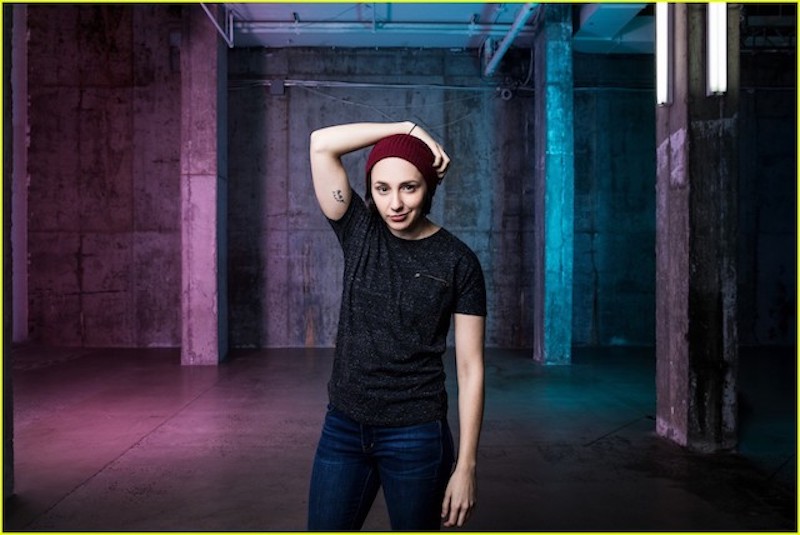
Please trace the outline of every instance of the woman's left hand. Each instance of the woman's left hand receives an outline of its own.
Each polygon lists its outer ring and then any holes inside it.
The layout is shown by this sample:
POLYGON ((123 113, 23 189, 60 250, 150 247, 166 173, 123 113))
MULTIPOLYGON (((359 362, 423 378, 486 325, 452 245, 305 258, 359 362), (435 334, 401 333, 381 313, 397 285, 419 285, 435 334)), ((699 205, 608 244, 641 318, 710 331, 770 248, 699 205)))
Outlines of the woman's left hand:
POLYGON ((436 142, 436 150, 434 150, 434 162, 433 166, 439 178, 439 183, 443 180, 451 162, 450 158, 441 146, 436 142))
POLYGON ((418 125, 415 124, 410 133, 427 144, 434 156, 433 168, 434 168, 441 183, 450 165, 451 159, 440 144, 434 140, 432 136, 428 132, 418 125))
POLYGON ((445 527, 462 527, 469 518, 475 505, 476 488, 475 471, 468 469, 460 469, 457 467, 450 479, 446 490, 442 506, 442 519, 445 527))

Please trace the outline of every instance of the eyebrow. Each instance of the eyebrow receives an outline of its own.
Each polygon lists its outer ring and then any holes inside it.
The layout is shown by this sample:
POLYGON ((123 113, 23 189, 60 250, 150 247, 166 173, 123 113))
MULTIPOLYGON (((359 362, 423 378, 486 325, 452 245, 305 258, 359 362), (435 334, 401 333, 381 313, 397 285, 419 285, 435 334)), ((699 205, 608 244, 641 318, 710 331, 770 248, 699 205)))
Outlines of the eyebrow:
MULTIPOLYGON (((422 183, 422 180, 416 179, 410 179, 405 181, 404 181, 399 184, 400 187, 411 184, 418 185, 422 183)), ((377 181, 373 181, 373 186, 378 185, 388 185, 390 184, 386 182, 381 180, 375 180, 377 181)))

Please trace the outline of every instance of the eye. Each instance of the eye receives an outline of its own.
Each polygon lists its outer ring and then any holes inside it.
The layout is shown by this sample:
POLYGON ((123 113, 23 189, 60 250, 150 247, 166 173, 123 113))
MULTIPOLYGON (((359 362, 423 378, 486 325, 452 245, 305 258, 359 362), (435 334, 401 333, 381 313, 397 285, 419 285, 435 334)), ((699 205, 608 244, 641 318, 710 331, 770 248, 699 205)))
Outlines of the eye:
POLYGON ((405 184, 404 187, 405 191, 414 193, 413 192, 417 189, 417 185, 415 184, 405 184))
POLYGON ((382 194, 387 192, 388 191, 388 187, 386 185, 382 184, 379 184, 374 187, 374 188, 376 191, 382 194))

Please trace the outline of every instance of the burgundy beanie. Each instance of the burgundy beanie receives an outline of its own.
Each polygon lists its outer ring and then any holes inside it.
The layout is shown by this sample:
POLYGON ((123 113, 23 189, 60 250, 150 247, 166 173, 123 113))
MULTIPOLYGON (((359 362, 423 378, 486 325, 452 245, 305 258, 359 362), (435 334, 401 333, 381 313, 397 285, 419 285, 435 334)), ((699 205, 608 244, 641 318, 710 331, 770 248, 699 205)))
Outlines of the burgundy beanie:
POLYGON ((419 170, 426 182, 431 195, 435 190, 439 179, 433 164, 435 158, 433 153, 427 145, 417 137, 407 134, 397 134, 383 138, 375 144, 368 157, 366 167, 367 186, 369 191, 369 185, 371 170, 378 161, 391 157, 401 158, 411 163, 419 170))

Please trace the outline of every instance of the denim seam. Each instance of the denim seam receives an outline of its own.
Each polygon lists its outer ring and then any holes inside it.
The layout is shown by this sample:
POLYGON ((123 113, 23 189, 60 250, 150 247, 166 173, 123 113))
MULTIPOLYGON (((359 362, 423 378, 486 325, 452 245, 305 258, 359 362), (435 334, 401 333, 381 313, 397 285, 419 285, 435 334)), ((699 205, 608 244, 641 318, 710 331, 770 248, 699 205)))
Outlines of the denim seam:
POLYGON ((374 502, 374 497, 371 502, 367 503, 367 493, 370 487, 369 482, 375 472, 374 468, 371 467, 361 486, 361 495, 359 498, 359 502, 358 507, 355 512, 355 517, 351 520, 350 524, 355 526, 358 519, 363 518, 361 525, 356 528, 360 530, 366 517, 374 502), (363 510, 366 506, 366 511, 363 510))

